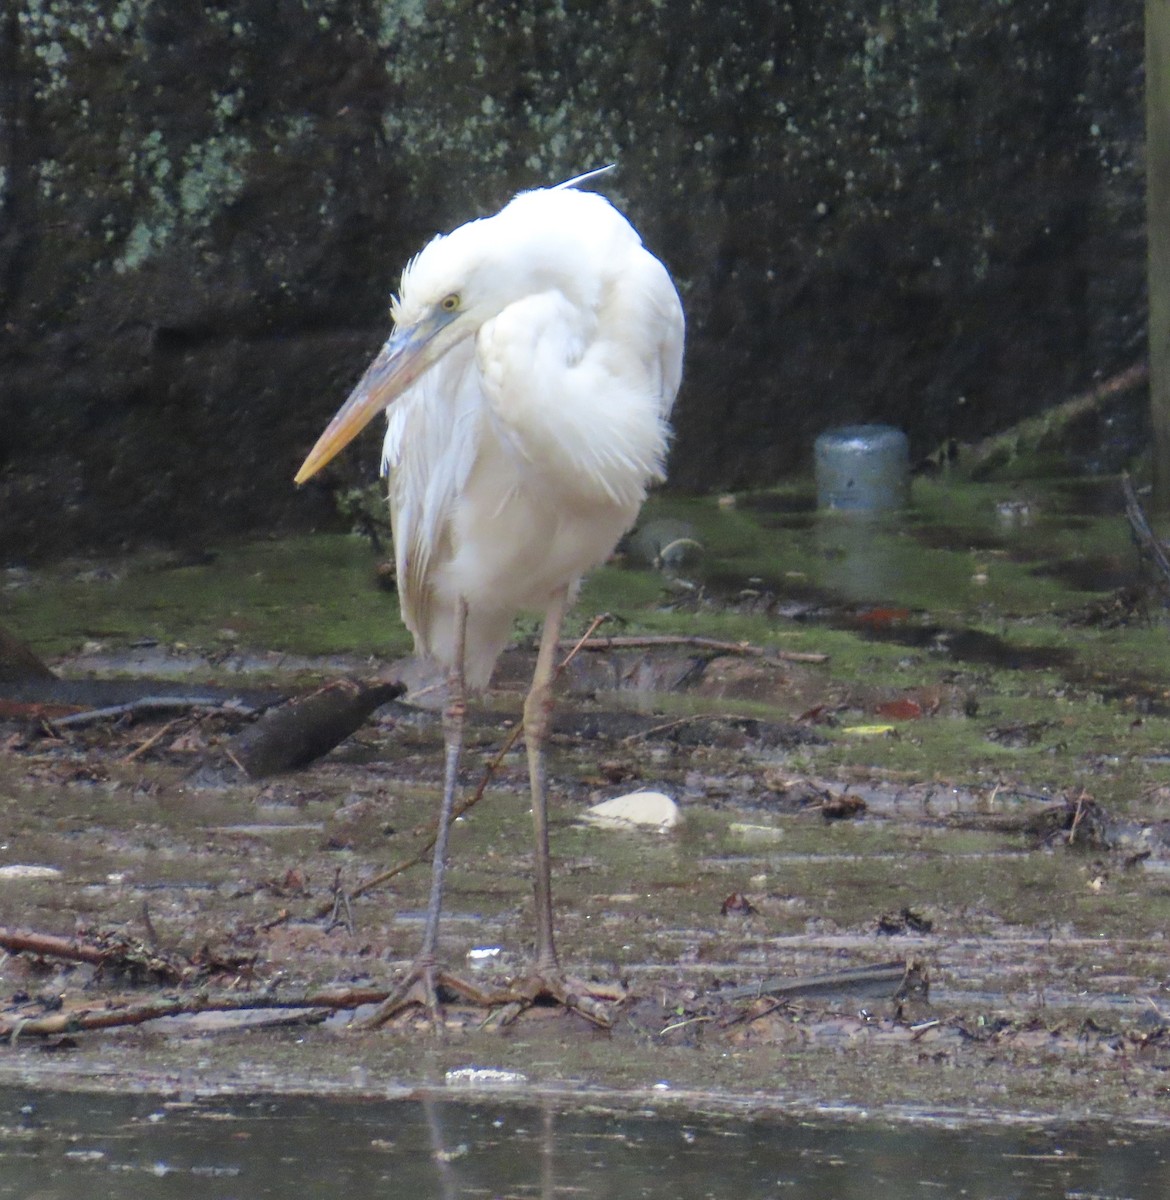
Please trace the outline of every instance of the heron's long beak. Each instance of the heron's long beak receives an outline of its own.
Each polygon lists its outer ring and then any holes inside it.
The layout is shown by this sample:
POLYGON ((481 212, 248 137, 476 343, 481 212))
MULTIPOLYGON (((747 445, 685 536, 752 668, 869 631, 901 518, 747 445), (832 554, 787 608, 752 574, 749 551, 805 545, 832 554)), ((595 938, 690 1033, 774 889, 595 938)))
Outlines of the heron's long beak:
POLYGON ((454 338, 439 336, 458 315, 437 309, 415 324, 396 329, 320 437, 295 476, 295 483, 299 485, 313 476, 354 439, 379 412, 383 411, 452 346, 454 338))

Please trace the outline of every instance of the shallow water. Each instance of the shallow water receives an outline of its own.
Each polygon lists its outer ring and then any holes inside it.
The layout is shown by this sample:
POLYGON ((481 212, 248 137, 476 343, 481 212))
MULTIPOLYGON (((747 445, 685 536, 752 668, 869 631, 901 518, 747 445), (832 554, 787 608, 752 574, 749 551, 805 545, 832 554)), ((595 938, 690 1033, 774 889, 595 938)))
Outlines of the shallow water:
POLYGON ((1077 1129, 950 1129, 927 1124, 890 1127, 839 1120, 790 1122, 562 1111, 555 1108, 439 1100, 373 1101, 256 1097, 177 1102, 158 1097, 6 1092, 0 1093, 0 1196, 113 1198, 258 1197, 408 1196, 415 1200, 433 1197, 679 1197, 780 1197, 803 1200, 855 1197, 1059 1197, 1068 1200, 1164 1197, 1170 1188, 1170 1134, 1077 1129))

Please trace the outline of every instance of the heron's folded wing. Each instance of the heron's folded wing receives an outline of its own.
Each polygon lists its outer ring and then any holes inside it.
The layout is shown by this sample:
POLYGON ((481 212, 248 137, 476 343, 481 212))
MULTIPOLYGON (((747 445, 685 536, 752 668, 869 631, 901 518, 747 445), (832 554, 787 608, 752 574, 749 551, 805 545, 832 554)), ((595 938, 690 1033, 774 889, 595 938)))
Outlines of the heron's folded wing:
POLYGON ((424 375, 390 408, 383 450, 383 473, 389 475, 389 498, 394 540, 400 605, 404 621, 424 649, 429 645, 429 596, 434 570, 452 554, 448 521, 455 501, 464 487, 477 455, 477 429, 482 418, 483 400, 477 382, 471 346, 456 348, 424 375))

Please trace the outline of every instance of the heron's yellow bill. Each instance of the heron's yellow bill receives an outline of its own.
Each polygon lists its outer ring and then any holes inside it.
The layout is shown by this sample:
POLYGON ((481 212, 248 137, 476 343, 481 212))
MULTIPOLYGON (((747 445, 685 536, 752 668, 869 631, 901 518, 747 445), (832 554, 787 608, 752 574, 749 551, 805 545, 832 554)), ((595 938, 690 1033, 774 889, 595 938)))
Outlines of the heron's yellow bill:
POLYGON ((360 385, 333 418, 312 449, 295 476, 295 484, 302 484, 320 470, 355 438, 384 406, 377 395, 362 391, 360 385))
POLYGON ((323 432, 295 476, 295 484, 302 484, 319 471, 353 440, 378 413, 386 409, 458 339, 436 337, 440 332, 449 327, 456 314, 437 310, 414 325, 395 330, 350 395, 323 432))

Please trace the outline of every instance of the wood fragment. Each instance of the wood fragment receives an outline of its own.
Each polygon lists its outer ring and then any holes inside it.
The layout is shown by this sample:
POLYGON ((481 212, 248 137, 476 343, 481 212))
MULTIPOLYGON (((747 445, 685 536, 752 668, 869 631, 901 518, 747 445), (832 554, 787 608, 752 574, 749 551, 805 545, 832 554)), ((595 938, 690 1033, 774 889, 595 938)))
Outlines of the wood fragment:
POLYGON ((119 761, 124 764, 134 761, 152 748, 179 723, 180 717, 167 722, 137 747, 123 756, 119 761))
POLYGON ((28 952, 43 957, 50 957, 99 965, 107 958, 109 950, 95 944, 57 936, 29 931, 0 928, 0 948, 11 954, 28 952))
POLYGON ((305 765, 326 754, 359 728, 378 707, 402 695, 407 689, 399 682, 362 683, 348 679, 339 679, 269 710, 253 725, 237 736, 228 748, 231 756, 254 779, 305 765))
MULTIPOLYGON (((0 1015, 0 1038, 15 1040, 22 1036, 51 1037, 80 1032, 135 1026, 159 1019, 217 1013, 264 1011, 300 1014, 302 1020, 322 1012, 355 1010, 364 1006, 380 1004, 390 996, 389 990, 368 988, 337 988, 312 992, 297 996, 279 996, 269 993, 250 995, 213 996, 200 992, 183 998, 170 997, 139 1004, 110 1005, 100 1008, 81 1008, 31 1016, 11 1013, 0 1015)), ((516 990, 492 991, 474 988, 473 1004, 483 1007, 496 1007, 515 1002, 519 996, 516 990)))
POLYGON ((1067 842, 1070 846, 1077 840, 1077 831, 1085 815, 1085 803, 1088 795, 1083 787, 1076 801, 1074 814, 1067 835, 1067 842))
POLYGON ((129 976, 147 977, 157 982, 177 983, 191 972, 170 959, 130 939, 112 940, 106 944, 100 941, 84 941, 31 931, 0 927, 0 948, 11 954, 30 953, 41 957, 86 963, 111 972, 122 972, 129 976))
POLYGON ((58 730, 78 728, 108 720, 142 717, 167 712, 222 712, 242 716, 251 716, 255 710, 242 702, 234 699, 209 702, 206 697, 172 696, 145 696, 129 702, 76 712, 53 720, 49 723, 58 730))
MULTIPOLYGON (((766 661, 774 659, 795 662, 822 663, 828 661, 829 656, 823 653, 788 651, 781 649, 762 647, 745 642, 735 642, 695 635, 620 635, 596 638, 587 635, 575 644, 574 650, 602 651, 680 647, 690 648, 722 655, 760 658, 766 661)), ((573 642, 565 641, 560 645, 573 646, 573 642)))
MULTIPOLYGON (((699 713, 688 715, 655 725, 626 736, 621 739, 621 745, 633 745, 639 742, 696 722, 709 721, 713 719, 711 714, 705 713, 699 713)), ((731 722, 750 719, 728 714, 715 718, 722 721, 731 722)))
POLYGON ((270 995, 215 997, 201 993, 185 998, 171 998, 115 1007, 76 1009, 29 1017, 12 1014, 0 1015, 0 1037, 14 1039, 23 1036, 58 1036, 62 1034, 140 1025, 157 1019, 217 1012, 241 1012, 271 1010, 344 1010, 381 1002, 390 994, 384 990, 354 988, 327 990, 294 997, 278 997, 270 995))

